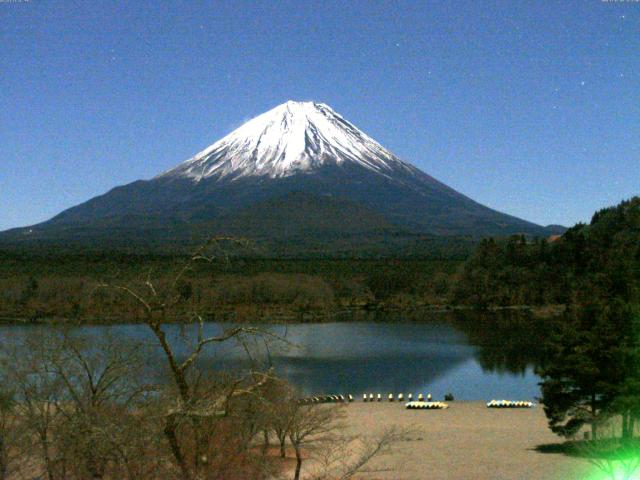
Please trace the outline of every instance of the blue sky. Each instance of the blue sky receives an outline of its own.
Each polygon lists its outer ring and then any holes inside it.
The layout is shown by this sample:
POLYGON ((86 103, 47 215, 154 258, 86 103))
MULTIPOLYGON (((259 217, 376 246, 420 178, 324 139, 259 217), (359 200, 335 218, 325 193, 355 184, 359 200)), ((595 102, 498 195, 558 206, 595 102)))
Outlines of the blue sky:
POLYGON ((640 2, 603 0, 522 2, 505 1, 343 2, 321 1, 90 1, 2 0, 0 10, 0 230, 44 221, 58 212, 124 183, 151 177, 190 157, 246 120, 289 99, 323 101, 402 158, 463 193, 488 206, 542 224, 588 221, 593 211, 640 193, 640 2))

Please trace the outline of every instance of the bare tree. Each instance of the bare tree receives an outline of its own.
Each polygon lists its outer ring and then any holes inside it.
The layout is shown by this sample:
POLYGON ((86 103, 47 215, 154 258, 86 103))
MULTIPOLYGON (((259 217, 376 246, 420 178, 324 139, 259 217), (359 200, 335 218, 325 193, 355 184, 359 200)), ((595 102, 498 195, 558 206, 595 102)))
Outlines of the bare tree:
POLYGON ((281 458, 286 458, 286 443, 291 423, 298 407, 296 399, 297 396, 295 391, 290 385, 283 381, 279 380, 274 380, 265 385, 263 389, 263 395, 267 404, 265 413, 267 417, 265 445, 268 441, 270 432, 273 432, 278 442, 279 448, 279 454, 281 458))
POLYGON ((21 457, 21 451, 23 436, 23 430, 16 412, 16 400, 13 392, 4 390, 0 392, 0 480, 5 480, 11 478, 13 472, 19 469, 21 457))
POLYGON ((25 456, 41 459, 32 466, 36 471, 41 467, 43 471, 37 476, 52 480, 56 480, 55 465, 55 454, 52 448, 53 434, 59 411, 56 405, 62 393, 62 384, 47 372, 46 353, 51 347, 48 337, 36 331, 27 337, 3 344, 2 359, 2 373, 5 385, 10 385, 21 401, 15 403, 15 413, 25 431, 27 443, 23 452, 25 456))
POLYGON ((127 285, 105 284, 101 286, 116 289, 134 300, 141 307, 143 321, 151 331, 161 348, 176 391, 175 399, 165 413, 163 431, 174 460, 185 480, 202 478, 209 467, 211 440, 204 434, 208 422, 227 416, 230 401, 239 397, 257 395, 261 386, 269 380, 271 374, 252 371, 247 375, 206 390, 194 380, 198 375, 193 373, 200 355, 207 346, 226 342, 235 339, 241 341, 245 336, 264 334, 257 328, 240 326, 227 329, 218 335, 208 336, 204 335, 204 319, 194 312, 189 320, 196 328, 196 340, 184 358, 179 358, 166 332, 166 325, 184 297, 180 290, 181 282, 194 263, 200 261, 212 261, 217 258, 227 259, 222 243, 227 242, 238 244, 238 240, 230 238, 214 238, 195 252, 178 272, 166 288, 157 287, 148 275, 141 290, 127 285), (214 249, 214 253, 207 255, 210 249, 214 249))
POLYGON ((30 459, 30 469, 43 468, 39 476, 52 480, 71 478, 102 478, 117 471, 119 478, 141 478, 132 466, 142 463, 138 459, 151 456, 144 455, 152 433, 144 437, 140 414, 146 401, 148 387, 137 382, 141 375, 141 355, 139 347, 124 345, 107 334, 99 339, 76 336, 67 331, 55 330, 46 333, 33 333, 16 346, 2 370, 19 398, 15 405, 15 414, 30 441, 23 454, 30 459))
POLYGON ((60 339, 60 343, 49 359, 49 371, 64 384, 63 396, 57 407, 64 420, 57 430, 58 444, 62 444, 67 466, 74 466, 77 478, 103 478, 112 465, 124 466, 123 474, 127 472, 127 461, 131 458, 125 455, 120 445, 127 444, 130 448, 133 431, 128 428, 134 422, 134 411, 138 412, 150 390, 148 386, 137 381, 141 377, 142 357, 138 346, 127 346, 108 335, 98 339, 77 338, 65 333, 60 339))
POLYGON ((376 469, 370 467, 371 462, 375 458, 389 454, 393 446, 409 437, 413 431, 399 429, 395 427, 390 427, 379 434, 366 439, 340 436, 332 441, 327 443, 313 455, 318 465, 317 472, 311 476, 309 480, 347 480, 352 478, 357 474, 365 472, 369 473, 390 470, 392 468, 376 469))
POLYGON ((335 438, 335 432, 342 426, 338 422, 343 416, 342 405, 324 405, 320 404, 302 405, 296 403, 291 405, 291 409, 289 425, 287 431, 289 440, 294 449, 296 458, 296 465, 294 475, 294 480, 299 480, 303 459, 303 450, 311 450, 330 441, 335 438))
MULTIPOLYGON (((413 431, 394 427, 386 429, 380 435, 373 435, 368 439, 344 435, 343 431, 344 405, 325 405, 319 404, 303 405, 291 401, 288 413, 288 437, 294 449, 296 457, 296 463, 293 479, 299 480, 305 455, 315 461, 309 480, 347 480, 362 472, 381 471, 371 469, 370 464, 374 458, 388 454, 393 446, 411 435, 413 431)), ((286 414, 281 418, 287 418, 286 412, 280 412, 286 414)))

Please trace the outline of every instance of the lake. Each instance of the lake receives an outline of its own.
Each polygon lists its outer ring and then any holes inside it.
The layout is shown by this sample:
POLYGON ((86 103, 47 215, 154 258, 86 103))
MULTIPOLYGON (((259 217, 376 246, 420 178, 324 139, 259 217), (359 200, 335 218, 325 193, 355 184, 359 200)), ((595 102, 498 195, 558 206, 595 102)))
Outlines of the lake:
MULTIPOLYGON (((494 398, 523 399, 532 400, 539 396, 539 380, 534 371, 545 329, 543 325, 523 315, 512 314, 444 313, 424 313, 407 318, 402 314, 386 315, 378 314, 369 321, 275 325, 260 325, 270 334, 264 337, 248 339, 244 342, 252 356, 251 361, 244 348, 236 341, 204 350, 200 363, 207 369, 246 369, 252 364, 269 365, 295 385, 305 394, 352 394, 360 398, 363 393, 395 393, 432 394, 435 399, 442 399, 447 392, 462 400, 488 400, 494 398), (285 341, 273 340, 277 336, 285 341)), ((78 329, 84 334, 102 336, 108 333, 123 342, 138 342, 148 346, 147 363, 150 372, 161 372, 164 367, 162 353, 155 345, 153 337, 145 325, 132 324, 112 326, 84 326, 78 329)), ((166 330, 179 355, 185 355, 196 336, 194 326, 167 325, 166 330)), ((53 327, 38 325, 34 326, 3 326, 0 330, 2 342, 13 342, 17 337, 53 327)), ((205 334, 220 334, 228 325, 208 322, 205 326, 205 334)))

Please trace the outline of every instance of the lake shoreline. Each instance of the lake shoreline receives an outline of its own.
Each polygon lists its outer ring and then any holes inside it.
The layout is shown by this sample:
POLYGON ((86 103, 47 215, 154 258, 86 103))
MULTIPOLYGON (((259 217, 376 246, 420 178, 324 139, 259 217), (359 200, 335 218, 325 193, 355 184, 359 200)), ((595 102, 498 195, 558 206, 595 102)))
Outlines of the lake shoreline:
MULTIPOLYGON (((483 308, 466 305, 409 305, 367 304, 369 305, 351 306, 342 308, 298 311, 292 309, 257 306, 245 306, 223 310, 219 312, 205 312, 203 316, 207 322, 236 323, 246 323, 255 322, 260 323, 281 324, 321 323, 371 321, 377 313, 414 315, 423 313, 428 314, 442 314, 454 312, 481 312, 485 313, 518 312, 526 313, 536 318, 545 319, 560 316, 567 308, 563 305, 544 305, 540 306, 522 305, 491 306, 483 308)), ((71 318, 51 316, 37 317, 23 317, 12 315, 0 315, 0 325, 55 325, 59 324, 108 325, 143 324, 143 319, 114 317, 110 318, 71 318)), ((174 324, 186 323, 187 314, 184 314, 166 322, 174 324)))

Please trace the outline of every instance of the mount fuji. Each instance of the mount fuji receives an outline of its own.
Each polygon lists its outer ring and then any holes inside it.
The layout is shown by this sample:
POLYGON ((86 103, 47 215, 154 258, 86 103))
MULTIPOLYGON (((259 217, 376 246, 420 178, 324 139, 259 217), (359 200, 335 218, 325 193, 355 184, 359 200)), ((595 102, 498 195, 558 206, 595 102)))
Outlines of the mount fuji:
POLYGON ((403 238, 414 236, 497 236, 518 233, 541 236, 557 233, 557 229, 537 225, 483 206, 400 159, 325 104, 289 101, 256 117, 186 161, 149 180, 141 180, 119 187, 65 211, 41 224, 0 233, 0 243, 51 243, 129 246, 139 244, 148 246, 192 242, 216 234, 238 235, 264 241, 295 242, 318 246, 327 240, 357 243, 373 239, 403 238))

